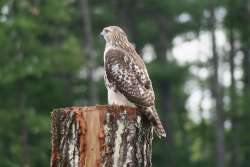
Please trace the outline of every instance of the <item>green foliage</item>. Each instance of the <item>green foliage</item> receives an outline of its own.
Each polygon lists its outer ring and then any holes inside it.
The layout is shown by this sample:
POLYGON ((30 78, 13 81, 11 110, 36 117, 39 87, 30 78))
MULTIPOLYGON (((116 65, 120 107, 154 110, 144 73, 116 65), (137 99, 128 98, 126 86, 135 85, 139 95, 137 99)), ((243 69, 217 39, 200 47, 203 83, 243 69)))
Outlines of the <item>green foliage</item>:
POLYGON ((0 44, 1 51, 0 74, 0 86, 1 94, 0 98, 1 114, 0 119, 1 125, 1 144, 0 149, 3 154, 0 155, 1 162, 1 166, 19 166, 23 158, 22 151, 22 143, 20 138, 24 129, 21 128, 23 123, 21 120, 25 119, 28 136, 29 152, 30 166, 49 166, 50 152, 50 112, 54 108, 72 104, 76 98, 76 96, 71 88, 74 87, 73 78, 78 77, 78 72, 81 66, 84 64, 81 45, 81 40, 75 32, 71 31, 70 27, 74 19, 73 17, 72 6, 64 2, 54 0, 52 1, 29 1, 24 0, 20 1, 14 1, 1 3, 1 9, 5 8, 9 9, 5 16, 1 15, 1 17, 6 17, 6 20, 1 21, 0 35, 1 39, 0 44), (25 113, 24 117, 22 114, 22 109, 25 113))

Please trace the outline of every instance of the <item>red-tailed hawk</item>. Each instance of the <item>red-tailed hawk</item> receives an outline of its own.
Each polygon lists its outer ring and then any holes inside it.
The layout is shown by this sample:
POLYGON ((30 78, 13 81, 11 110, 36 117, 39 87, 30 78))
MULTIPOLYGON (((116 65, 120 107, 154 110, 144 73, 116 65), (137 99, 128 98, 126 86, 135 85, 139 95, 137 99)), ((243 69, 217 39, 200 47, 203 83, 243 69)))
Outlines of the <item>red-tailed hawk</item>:
POLYGON ((125 106, 138 107, 147 117, 152 123, 154 127, 156 134, 160 137, 167 137, 158 115, 155 109, 155 97, 154 92, 151 81, 148 74, 146 67, 143 61, 137 53, 134 47, 128 40, 126 34, 120 27, 114 26, 110 26, 104 28, 101 34, 104 38, 106 42, 106 45, 104 53, 104 59, 105 73, 104 78, 105 82, 108 92, 108 100, 109 104, 114 105, 121 105, 125 106))

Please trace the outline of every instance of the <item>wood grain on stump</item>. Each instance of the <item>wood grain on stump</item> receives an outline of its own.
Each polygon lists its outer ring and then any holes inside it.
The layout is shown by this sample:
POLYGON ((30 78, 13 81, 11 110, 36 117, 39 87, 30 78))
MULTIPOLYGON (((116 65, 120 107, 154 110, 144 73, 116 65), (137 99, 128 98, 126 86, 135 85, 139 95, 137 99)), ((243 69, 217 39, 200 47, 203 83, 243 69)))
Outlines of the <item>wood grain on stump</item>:
POLYGON ((134 108, 118 106, 110 106, 102 105, 104 106, 82 107, 72 107, 56 109, 52 112, 52 145, 51 166, 54 167, 129 167, 152 167, 151 161, 153 129, 146 119, 134 108))

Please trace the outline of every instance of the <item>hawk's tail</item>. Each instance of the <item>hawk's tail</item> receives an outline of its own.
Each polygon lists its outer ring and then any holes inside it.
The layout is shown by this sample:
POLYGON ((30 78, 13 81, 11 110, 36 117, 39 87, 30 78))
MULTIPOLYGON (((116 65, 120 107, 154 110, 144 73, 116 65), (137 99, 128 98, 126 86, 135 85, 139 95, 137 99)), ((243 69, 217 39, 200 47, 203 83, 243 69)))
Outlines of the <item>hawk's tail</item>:
POLYGON ((145 115, 153 125, 154 126, 154 130, 157 135, 160 139, 162 137, 166 138, 166 133, 162 125, 161 121, 155 108, 156 107, 145 107, 143 111, 143 112, 145 115))

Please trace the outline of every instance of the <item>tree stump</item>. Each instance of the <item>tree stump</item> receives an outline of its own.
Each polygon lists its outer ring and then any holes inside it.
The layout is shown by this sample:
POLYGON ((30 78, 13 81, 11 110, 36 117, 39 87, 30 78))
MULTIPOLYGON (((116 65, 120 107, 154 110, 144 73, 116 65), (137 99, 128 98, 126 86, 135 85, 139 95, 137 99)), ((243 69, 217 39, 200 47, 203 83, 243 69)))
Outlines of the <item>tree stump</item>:
POLYGON ((52 113, 52 145, 51 166, 54 167, 151 167, 152 142, 153 138, 153 129, 151 125, 143 115, 134 108, 127 107, 102 105, 103 106, 81 107, 74 107, 55 109, 52 113))

